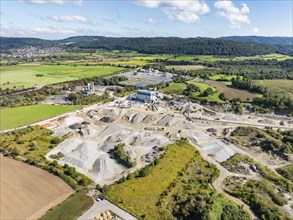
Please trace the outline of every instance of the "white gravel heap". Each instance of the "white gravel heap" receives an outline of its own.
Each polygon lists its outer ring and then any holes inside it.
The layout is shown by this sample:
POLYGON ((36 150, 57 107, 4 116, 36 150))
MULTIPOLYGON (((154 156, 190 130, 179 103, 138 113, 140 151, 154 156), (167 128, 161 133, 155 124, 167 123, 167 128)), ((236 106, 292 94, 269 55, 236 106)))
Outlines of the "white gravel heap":
POLYGON ((221 162, 225 161, 235 154, 237 152, 245 154, 245 152, 239 149, 235 146, 232 144, 226 144, 220 140, 217 139, 209 136, 209 135, 202 133, 192 131, 188 131, 186 135, 192 140, 195 140, 199 146, 201 146, 203 150, 206 154, 210 154, 216 161, 221 162))

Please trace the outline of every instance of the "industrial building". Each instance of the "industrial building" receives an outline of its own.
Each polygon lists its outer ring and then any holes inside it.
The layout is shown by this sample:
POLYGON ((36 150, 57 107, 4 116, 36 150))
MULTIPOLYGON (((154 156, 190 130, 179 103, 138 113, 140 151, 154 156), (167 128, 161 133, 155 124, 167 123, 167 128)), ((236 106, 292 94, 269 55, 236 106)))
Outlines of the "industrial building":
POLYGON ((145 90, 137 90, 135 97, 136 100, 138 101, 147 102, 151 102, 156 100, 156 93, 155 91, 145 90))

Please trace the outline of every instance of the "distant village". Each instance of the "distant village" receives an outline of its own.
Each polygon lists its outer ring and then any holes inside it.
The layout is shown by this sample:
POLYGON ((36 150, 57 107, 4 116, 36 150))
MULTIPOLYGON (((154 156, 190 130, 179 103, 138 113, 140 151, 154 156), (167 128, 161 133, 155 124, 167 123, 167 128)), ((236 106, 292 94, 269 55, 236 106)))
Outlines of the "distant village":
POLYGON ((0 57, 11 58, 24 58, 39 57, 50 56, 58 54, 61 54, 65 52, 63 49, 57 47, 43 48, 29 47, 25 47, 27 48, 17 49, 13 49, 9 51, 2 52, 0 55, 0 57))

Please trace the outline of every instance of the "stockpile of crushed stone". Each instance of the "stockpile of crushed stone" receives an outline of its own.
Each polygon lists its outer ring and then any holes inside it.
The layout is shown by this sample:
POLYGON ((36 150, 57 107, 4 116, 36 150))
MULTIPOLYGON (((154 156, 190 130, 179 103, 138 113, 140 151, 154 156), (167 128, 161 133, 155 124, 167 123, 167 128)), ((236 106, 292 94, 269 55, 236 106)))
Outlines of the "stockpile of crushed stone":
POLYGON ((229 144, 223 143, 223 142, 204 133, 199 132, 187 131, 186 136, 192 140, 196 140, 195 141, 198 145, 202 147, 203 151, 207 154, 211 154, 213 158, 219 162, 221 162, 225 161, 235 154, 237 152, 244 154, 246 153, 235 146, 231 144, 227 145, 229 144))
POLYGON ((236 115, 227 115, 222 118, 223 119, 229 121, 241 121, 241 118, 236 115))
POLYGON ((163 126, 165 126, 170 127, 174 125, 179 121, 172 115, 169 114, 165 116, 159 120, 158 125, 163 126))

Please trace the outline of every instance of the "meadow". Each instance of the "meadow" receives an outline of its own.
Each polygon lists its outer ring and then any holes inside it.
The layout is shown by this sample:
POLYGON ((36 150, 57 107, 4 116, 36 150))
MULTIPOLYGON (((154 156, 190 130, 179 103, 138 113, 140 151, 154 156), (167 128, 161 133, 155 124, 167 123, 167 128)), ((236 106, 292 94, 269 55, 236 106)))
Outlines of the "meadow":
POLYGON ((272 92, 273 93, 277 93, 286 94, 293 98, 293 80, 253 80, 254 84, 263 86, 267 87, 268 91, 272 92))
POLYGON ((185 90, 186 86, 184 83, 171 83, 169 86, 162 89, 161 90, 163 93, 168 94, 179 94, 183 92, 185 90))
POLYGON ((179 172, 182 171, 195 155, 196 152, 194 147, 185 142, 183 143, 178 143, 168 146, 168 147, 164 155, 156 166, 155 165, 147 176, 133 179, 124 182, 120 184, 114 185, 106 192, 106 198, 138 217, 145 216, 145 219, 160 219, 160 216, 158 206, 156 205, 159 200, 161 195, 177 177, 179 172))
POLYGON ((60 106, 40 104, 41 105, 36 105, 26 106, 11 108, 4 108, 0 109, 1 116, 0 129, 0 130, 4 130, 21 126, 29 124, 59 115, 68 112, 75 110, 80 108, 80 106, 60 106))
POLYGON ((192 84, 198 87, 200 91, 198 92, 193 92, 191 97, 194 98, 202 100, 207 100, 205 101, 211 102, 224 103, 224 101, 219 98, 220 93, 218 92, 216 88, 212 86, 205 83, 189 81, 188 84, 192 84), (211 88, 213 90, 213 94, 209 95, 206 97, 202 96, 202 94, 207 88, 211 88))
POLYGON ((120 67, 106 66, 76 66, 54 65, 28 64, 20 64, 22 65, 8 66, 0 66, 1 88, 3 89, 10 88, 25 88, 37 86, 41 86, 51 84, 68 81, 75 80, 83 78, 100 77, 112 74, 121 72, 126 69, 120 67))

